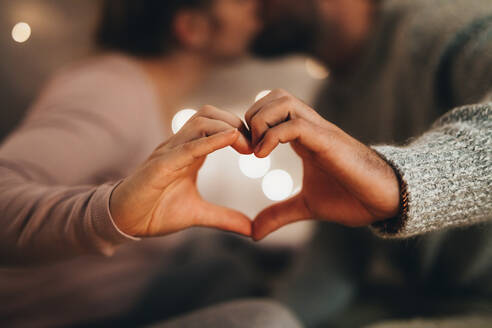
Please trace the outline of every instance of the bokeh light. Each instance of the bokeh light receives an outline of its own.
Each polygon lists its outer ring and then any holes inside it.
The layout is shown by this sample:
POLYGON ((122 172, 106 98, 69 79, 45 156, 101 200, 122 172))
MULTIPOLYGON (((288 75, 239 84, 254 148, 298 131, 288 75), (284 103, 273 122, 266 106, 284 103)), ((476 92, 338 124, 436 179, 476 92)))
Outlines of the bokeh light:
POLYGON ((326 79, 329 75, 329 71, 328 70, 324 65, 317 61, 311 58, 307 58, 305 63, 306 69, 308 73, 312 78, 320 80, 326 79))
POLYGON ((287 172, 283 170, 273 170, 267 174, 264 178, 262 182, 262 187, 263 191, 267 198, 274 201, 280 201, 285 199, 291 196, 292 194, 294 184, 291 175, 287 172))
POLYGON ((19 43, 23 43, 27 41, 30 38, 31 34, 31 28, 28 23, 23 22, 19 22, 13 27, 12 32, 12 36, 13 40, 19 43))
POLYGON ((272 91, 270 90, 264 90, 260 92, 259 92, 255 98, 255 102, 259 101, 260 100, 266 96, 272 91))
POLYGON ((239 166, 242 173, 246 176, 250 178, 255 179, 265 176, 269 170, 271 166, 271 161, 270 157, 263 158, 259 158, 253 155, 241 155, 239 159, 239 166))
POLYGON ((172 120, 172 132, 176 134, 186 123, 191 117, 197 113, 197 111, 193 109, 184 109, 176 113, 172 120))

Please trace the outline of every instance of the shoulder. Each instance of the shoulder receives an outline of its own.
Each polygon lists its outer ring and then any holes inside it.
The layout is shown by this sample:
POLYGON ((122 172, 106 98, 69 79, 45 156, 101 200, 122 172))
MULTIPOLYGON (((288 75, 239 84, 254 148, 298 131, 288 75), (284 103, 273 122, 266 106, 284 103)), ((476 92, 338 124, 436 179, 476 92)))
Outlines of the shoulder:
POLYGON ((103 98, 110 99, 110 96, 119 95, 129 102, 136 97, 148 96, 152 91, 150 86, 143 73, 133 59, 122 55, 114 54, 108 54, 89 58, 61 69, 53 76, 44 89, 40 97, 40 101, 45 98, 56 99, 62 99, 68 96, 75 96, 90 95, 96 99, 103 98))
POLYGON ((433 49, 443 43, 451 41, 455 35, 477 20, 485 16, 492 14, 492 1, 488 0, 382 0, 381 9, 382 15, 387 19, 395 16, 399 22, 398 27, 404 35, 406 41, 406 45, 416 50, 421 49, 433 49))
POLYGON ((490 51, 491 43, 492 0, 383 0, 383 13, 390 17, 394 16, 398 13, 398 22, 393 51, 398 55, 398 66, 406 75, 415 77, 412 83, 418 82, 433 92, 433 96, 439 107, 445 110, 465 104, 477 102, 490 89, 487 85, 490 81, 490 51))
MULTIPOLYGON (((485 98, 483 103, 473 104, 475 105, 469 105, 457 108, 451 111, 439 119, 434 125, 434 127, 439 127, 459 123, 463 123, 490 128, 492 125, 492 95, 485 98)), ((490 134, 492 131, 486 131, 490 134)))
POLYGON ((66 67, 57 72, 45 87, 25 118, 24 125, 37 124, 48 121, 64 122, 68 124, 99 126, 132 141, 142 139, 142 131, 147 131, 151 134, 150 127, 159 128, 155 124, 159 109, 154 92, 144 73, 133 59, 120 55, 112 54, 93 57, 66 67))

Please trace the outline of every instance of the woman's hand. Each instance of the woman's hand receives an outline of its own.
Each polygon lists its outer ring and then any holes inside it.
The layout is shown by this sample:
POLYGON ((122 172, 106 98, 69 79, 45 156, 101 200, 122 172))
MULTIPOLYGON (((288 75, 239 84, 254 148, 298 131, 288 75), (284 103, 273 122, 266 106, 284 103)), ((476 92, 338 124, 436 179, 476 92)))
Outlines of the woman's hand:
POLYGON ((117 227, 129 235, 137 237, 150 237, 167 235, 194 226, 210 227, 251 236, 251 221, 242 213, 206 202, 200 195, 196 186, 197 175, 208 154, 231 145, 238 152, 244 154, 253 153, 247 136, 247 130, 242 121, 233 114, 219 110, 211 106, 206 106, 192 117, 179 132, 157 148, 153 153, 135 172, 114 189, 110 203, 110 210, 117 227))

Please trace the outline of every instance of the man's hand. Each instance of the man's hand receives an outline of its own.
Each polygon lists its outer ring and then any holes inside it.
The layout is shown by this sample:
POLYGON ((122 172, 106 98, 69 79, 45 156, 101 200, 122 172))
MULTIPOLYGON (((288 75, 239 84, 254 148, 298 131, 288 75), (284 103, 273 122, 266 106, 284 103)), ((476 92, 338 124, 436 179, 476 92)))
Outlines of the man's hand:
POLYGON ((353 227, 369 225, 377 221, 390 218, 397 214, 399 207, 399 184, 393 169, 376 153, 347 134, 336 126, 325 120, 311 108, 283 90, 275 90, 252 106, 245 116, 251 131, 252 144, 258 157, 266 157, 281 143, 290 143, 297 154, 302 158, 304 170, 303 184, 301 192, 292 198, 274 205, 262 211, 256 218, 253 225, 253 238, 258 241, 270 233, 287 224, 301 220, 318 219, 334 222, 353 227))
POLYGON ((252 153, 246 127, 238 117, 210 106, 206 106, 192 118, 187 123, 179 132, 157 148, 151 156, 137 169, 135 173, 123 181, 113 192, 110 203, 110 210, 117 226, 124 232, 132 236, 141 237, 164 236, 194 226, 212 227, 249 236, 251 235, 251 221, 243 214, 233 210, 208 203, 201 198, 196 186, 197 175, 207 155, 217 150, 230 146, 240 153, 247 154, 252 153))

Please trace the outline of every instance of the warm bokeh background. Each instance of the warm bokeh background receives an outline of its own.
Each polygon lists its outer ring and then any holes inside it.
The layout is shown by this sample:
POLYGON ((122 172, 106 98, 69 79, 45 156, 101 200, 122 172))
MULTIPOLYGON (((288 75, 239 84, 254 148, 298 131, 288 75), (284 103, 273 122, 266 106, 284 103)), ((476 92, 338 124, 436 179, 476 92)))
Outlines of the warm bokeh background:
MULTIPOLYGON (((52 0, 0 0, 0 140, 15 128, 46 81, 57 69, 95 53, 91 41, 94 26, 98 19, 99 0, 72 0, 68 1, 52 0), (12 28, 19 22, 27 22, 33 31, 30 37, 25 43, 16 43, 12 37, 12 28)), ((233 111, 240 115, 252 104, 257 93, 263 89, 283 88, 293 93, 308 103, 312 103, 323 80, 309 72, 306 65, 307 59, 298 57, 271 62, 263 62, 249 58, 239 64, 218 70, 189 101, 186 107, 198 108, 203 104, 210 104, 233 111)), ((271 203, 264 195, 261 188, 261 179, 252 180, 240 174, 237 155, 227 150, 212 157, 207 163, 200 180, 200 188, 207 199, 242 210, 253 217, 261 208, 271 203)), ((272 155, 272 169, 285 169, 294 179, 295 188, 299 187, 302 177, 302 171, 298 159, 286 145, 272 155)), ((298 228, 293 233, 299 234, 298 228)))

